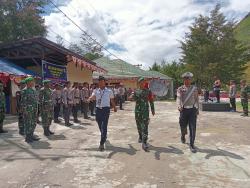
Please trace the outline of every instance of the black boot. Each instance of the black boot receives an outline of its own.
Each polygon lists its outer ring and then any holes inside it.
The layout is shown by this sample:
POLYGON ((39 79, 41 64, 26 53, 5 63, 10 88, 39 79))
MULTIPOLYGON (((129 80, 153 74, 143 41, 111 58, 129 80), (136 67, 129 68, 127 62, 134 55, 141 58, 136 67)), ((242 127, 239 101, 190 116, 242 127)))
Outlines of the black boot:
POLYGON ((193 144, 190 144, 190 150, 192 153, 196 153, 197 151, 193 144))
POLYGON ((50 136, 50 134, 48 130, 48 127, 44 127, 44 135, 46 136, 50 136))
POLYGON ((181 137, 181 141, 184 145, 186 142, 186 140, 185 135, 184 133, 181 137))
POLYGON ((101 152, 105 150, 104 145, 105 144, 100 144, 99 149, 101 152))
POLYGON ((30 134, 26 134, 25 141, 25 142, 30 143, 34 142, 33 141, 30 134))
POLYGON ((24 131, 23 130, 19 130, 19 134, 23 136, 25 135, 24 131))
POLYGON ((149 147, 147 143, 145 142, 143 142, 142 145, 142 149, 146 152, 150 151, 148 149, 149 147))

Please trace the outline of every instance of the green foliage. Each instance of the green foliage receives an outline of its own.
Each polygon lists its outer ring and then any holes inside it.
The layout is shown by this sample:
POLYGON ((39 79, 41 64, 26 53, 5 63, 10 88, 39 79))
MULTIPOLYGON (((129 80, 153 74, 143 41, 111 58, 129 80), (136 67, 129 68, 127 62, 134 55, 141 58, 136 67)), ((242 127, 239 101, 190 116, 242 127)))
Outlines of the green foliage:
POLYGON ((157 71, 170 77, 173 78, 174 82, 174 88, 176 88, 183 84, 183 79, 182 81, 181 76, 185 71, 186 70, 184 64, 180 63, 179 63, 175 61, 168 63, 164 60, 162 60, 161 64, 157 64, 157 62, 154 63, 152 67, 150 67, 150 71, 151 70, 157 71))
POLYGON ((46 36, 46 28, 44 24, 44 20, 41 15, 43 13, 43 8, 46 4, 46 0, 1 0, 0 7, 0 42, 9 42, 29 38, 36 36, 46 36))
POLYGON ((97 53, 88 53, 84 55, 85 58, 92 61, 93 60, 97 59, 102 57, 103 56, 97 53))
POLYGON ((231 21, 226 20, 225 16, 220 12, 220 6, 218 5, 212 10, 209 16, 203 16, 201 15, 196 18, 194 24, 190 28, 190 32, 186 34, 184 41, 181 41, 182 56, 181 61, 185 64, 185 68, 189 71, 194 72, 194 78, 198 86, 210 86, 213 81, 213 76, 218 76, 223 83, 227 83, 229 80, 233 79, 239 81, 242 77, 246 68, 246 63, 249 58, 247 54, 247 48, 239 43, 235 38, 234 33, 235 23, 231 21))

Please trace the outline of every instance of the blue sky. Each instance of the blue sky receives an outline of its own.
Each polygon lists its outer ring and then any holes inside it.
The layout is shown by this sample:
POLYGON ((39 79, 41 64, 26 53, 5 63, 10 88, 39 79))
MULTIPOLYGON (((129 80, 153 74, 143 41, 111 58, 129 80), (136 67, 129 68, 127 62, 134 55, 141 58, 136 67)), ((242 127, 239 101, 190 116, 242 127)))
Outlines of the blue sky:
MULTIPOLYGON (((148 68, 156 61, 160 62, 163 58, 169 61, 174 60, 178 60, 180 56, 179 41, 183 39, 185 32, 188 32, 188 26, 193 23, 195 17, 201 14, 208 15, 218 2, 222 5, 221 11, 225 14, 228 19, 232 19, 241 20, 250 10, 250 0, 177 0, 173 1, 161 0, 74 0, 53 0, 59 7, 79 25, 116 55, 122 59, 132 64, 143 64, 143 68, 148 68)), ((45 15, 45 20, 49 30, 48 38, 55 41, 56 32, 68 41, 64 43, 66 46, 71 42, 79 43, 81 32, 60 13, 52 11, 52 4, 51 7, 47 7, 47 15, 45 15)))

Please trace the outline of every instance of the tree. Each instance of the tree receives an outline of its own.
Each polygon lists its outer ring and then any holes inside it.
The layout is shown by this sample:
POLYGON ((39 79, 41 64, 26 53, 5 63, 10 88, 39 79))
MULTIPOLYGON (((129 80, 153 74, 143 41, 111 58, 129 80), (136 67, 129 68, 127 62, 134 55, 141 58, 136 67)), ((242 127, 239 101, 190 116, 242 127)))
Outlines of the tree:
POLYGON ((220 5, 217 5, 214 10, 211 11, 209 16, 205 16, 199 15, 195 20, 194 24, 189 27, 190 31, 189 33, 186 33, 185 38, 181 43, 182 55, 181 61, 185 64, 185 68, 189 71, 193 72, 195 80, 199 86, 207 86, 212 85, 213 79, 214 76, 218 76, 222 81, 222 82, 227 83, 231 79, 240 80, 243 74, 247 60, 249 57, 246 52, 246 47, 242 45, 235 39, 234 34, 235 22, 231 21, 227 21, 224 15, 220 11, 220 5))
POLYGON ((44 20, 41 15, 44 13, 43 8, 46 4, 46 0, 1 0, 0 7, 0 41, 4 42, 8 42, 30 38, 36 36, 46 36, 46 27, 44 23, 44 20))
POLYGON ((63 38, 59 35, 57 35, 56 38, 56 43, 59 44, 59 45, 64 47, 64 43, 63 38))
POLYGON ((185 71, 185 69, 184 64, 180 63, 176 61, 174 61, 167 63, 164 59, 163 61, 162 59, 161 64, 157 64, 157 62, 154 63, 152 67, 150 67, 150 70, 152 70, 160 72, 172 78, 173 78, 174 82, 174 88, 176 88, 180 86, 183 82, 181 78, 181 76, 185 71))
POLYGON ((82 47, 74 43, 71 43, 69 46, 69 50, 70 50, 80 55, 84 56, 85 53, 84 50, 81 48, 82 47))

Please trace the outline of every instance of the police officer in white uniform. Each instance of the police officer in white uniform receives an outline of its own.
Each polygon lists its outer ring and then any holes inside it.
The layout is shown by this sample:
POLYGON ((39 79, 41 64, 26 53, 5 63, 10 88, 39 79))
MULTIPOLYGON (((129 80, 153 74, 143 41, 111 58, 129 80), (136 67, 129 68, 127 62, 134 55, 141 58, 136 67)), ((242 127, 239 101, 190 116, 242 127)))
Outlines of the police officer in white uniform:
POLYGON ((110 112, 110 102, 111 102, 115 112, 117 111, 114 99, 114 95, 112 91, 106 87, 106 81, 104 77, 103 76, 99 76, 99 88, 98 88, 95 90, 93 92, 91 96, 88 100, 88 102, 95 100, 96 100, 96 120, 98 124, 101 135, 100 145, 99 147, 100 151, 103 151, 104 149, 104 145, 106 141, 107 137, 107 129, 110 112))
POLYGON ((190 142, 190 148, 191 152, 195 153, 196 151, 194 144, 196 132, 196 126, 197 116, 199 113, 199 101, 198 90, 196 86, 192 85, 191 85, 193 74, 189 72, 187 72, 182 75, 182 77, 184 81, 184 85, 183 85, 177 89, 177 101, 178 109, 180 112, 180 117, 179 121, 181 130, 181 139, 182 143, 186 142, 185 136, 187 133, 187 126, 189 126, 190 142))

